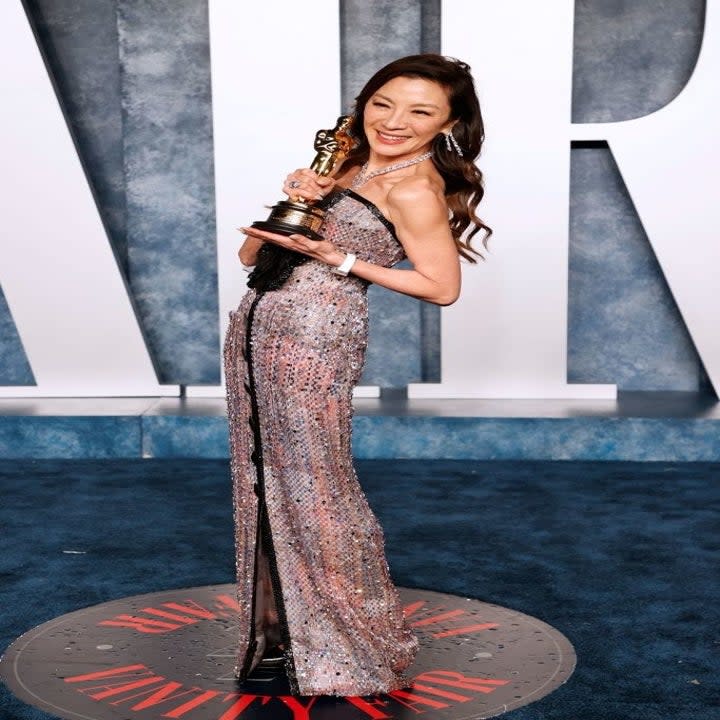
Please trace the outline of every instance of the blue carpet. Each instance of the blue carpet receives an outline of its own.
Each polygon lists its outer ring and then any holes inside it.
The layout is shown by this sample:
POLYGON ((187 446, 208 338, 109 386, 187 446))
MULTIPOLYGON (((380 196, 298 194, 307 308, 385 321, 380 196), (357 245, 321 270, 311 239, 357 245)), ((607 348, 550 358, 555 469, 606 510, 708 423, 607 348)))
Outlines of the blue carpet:
MULTIPOLYGON (((397 584, 465 595, 516 609, 542 619, 566 634, 578 652, 578 669, 567 684, 548 697, 504 716, 511 720, 712 720, 720 717, 720 577, 719 464, 699 463, 404 461, 360 461, 358 467, 363 486, 385 529, 389 561, 397 584)), ((228 467, 226 461, 202 460, 24 461, 0 462, 1 600, 0 649, 26 630, 64 613, 123 596, 172 588, 232 582, 234 569, 228 467)), ((0 719, 37 720, 51 717, 16 700, 3 688, 0 692, 0 719)))

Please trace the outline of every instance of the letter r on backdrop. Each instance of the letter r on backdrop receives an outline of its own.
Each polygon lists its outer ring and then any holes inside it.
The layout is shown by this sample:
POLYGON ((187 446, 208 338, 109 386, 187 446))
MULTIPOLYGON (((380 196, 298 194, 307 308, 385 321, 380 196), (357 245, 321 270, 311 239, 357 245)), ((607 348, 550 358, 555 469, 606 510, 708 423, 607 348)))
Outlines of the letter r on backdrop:
POLYGON ((716 332, 720 309, 720 295, 714 289, 714 277, 720 264, 720 245, 714 237, 720 222, 720 204, 707 201, 709 189, 720 187, 720 153, 716 134, 720 123, 720 98, 717 77, 720 66, 719 0, 708 0, 703 44, 695 70, 683 91, 669 104, 649 116, 618 123, 570 124, 574 0, 540 3, 518 0, 503 3, 442 0, 442 51, 464 59, 474 68, 489 138, 481 161, 489 188, 481 210, 496 232, 488 262, 464 272, 461 300, 442 311, 442 378, 439 384, 415 384, 410 387, 411 397, 483 397, 512 398, 613 397, 613 385, 571 385, 566 380, 567 346, 569 166, 571 140, 607 140, 698 352, 716 391, 720 391, 720 333, 716 332))

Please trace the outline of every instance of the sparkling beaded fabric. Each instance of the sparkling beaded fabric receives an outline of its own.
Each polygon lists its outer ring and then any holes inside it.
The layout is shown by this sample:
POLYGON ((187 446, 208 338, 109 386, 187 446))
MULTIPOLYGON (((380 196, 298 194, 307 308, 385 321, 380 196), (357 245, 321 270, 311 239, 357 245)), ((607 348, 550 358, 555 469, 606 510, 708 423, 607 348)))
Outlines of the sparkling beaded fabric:
MULTIPOLYGON (((265 293, 249 290, 232 316, 225 342, 225 365, 228 393, 238 592, 240 613, 237 673, 241 680, 258 664, 266 645, 284 644, 285 667, 293 694, 364 695, 386 692, 409 685, 404 673, 418 650, 418 640, 408 627, 386 562, 383 530, 369 506, 356 477, 351 458, 352 389, 360 379, 367 341, 367 283, 355 277, 334 275, 326 264, 311 260, 295 268, 282 287, 265 293)), ((405 256, 388 222, 371 203, 348 189, 329 200, 323 235, 339 248, 375 264, 391 266, 405 256)))

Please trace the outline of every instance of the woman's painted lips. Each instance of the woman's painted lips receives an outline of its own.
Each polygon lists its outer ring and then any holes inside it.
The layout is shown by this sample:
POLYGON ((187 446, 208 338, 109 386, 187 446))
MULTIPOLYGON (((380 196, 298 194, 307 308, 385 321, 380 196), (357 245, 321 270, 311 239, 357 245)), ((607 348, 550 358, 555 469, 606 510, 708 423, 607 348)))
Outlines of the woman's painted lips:
POLYGON ((384 133, 380 131, 377 131, 377 135, 380 141, 389 144, 398 144, 405 141, 407 139, 405 136, 389 135, 384 133))

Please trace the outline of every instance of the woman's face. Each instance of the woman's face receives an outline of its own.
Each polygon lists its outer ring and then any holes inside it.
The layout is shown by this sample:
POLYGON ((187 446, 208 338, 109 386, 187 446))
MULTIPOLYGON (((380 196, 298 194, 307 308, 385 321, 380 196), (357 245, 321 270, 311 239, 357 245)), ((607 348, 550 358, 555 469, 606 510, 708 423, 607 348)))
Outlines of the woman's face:
POLYGON ((364 112, 364 129, 370 148, 370 157, 382 156, 395 162, 414 157, 430 149, 433 140, 438 133, 448 131, 454 123, 449 119, 450 108, 447 90, 438 83, 424 78, 402 77, 394 78, 381 87, 367 102, 364 112))

